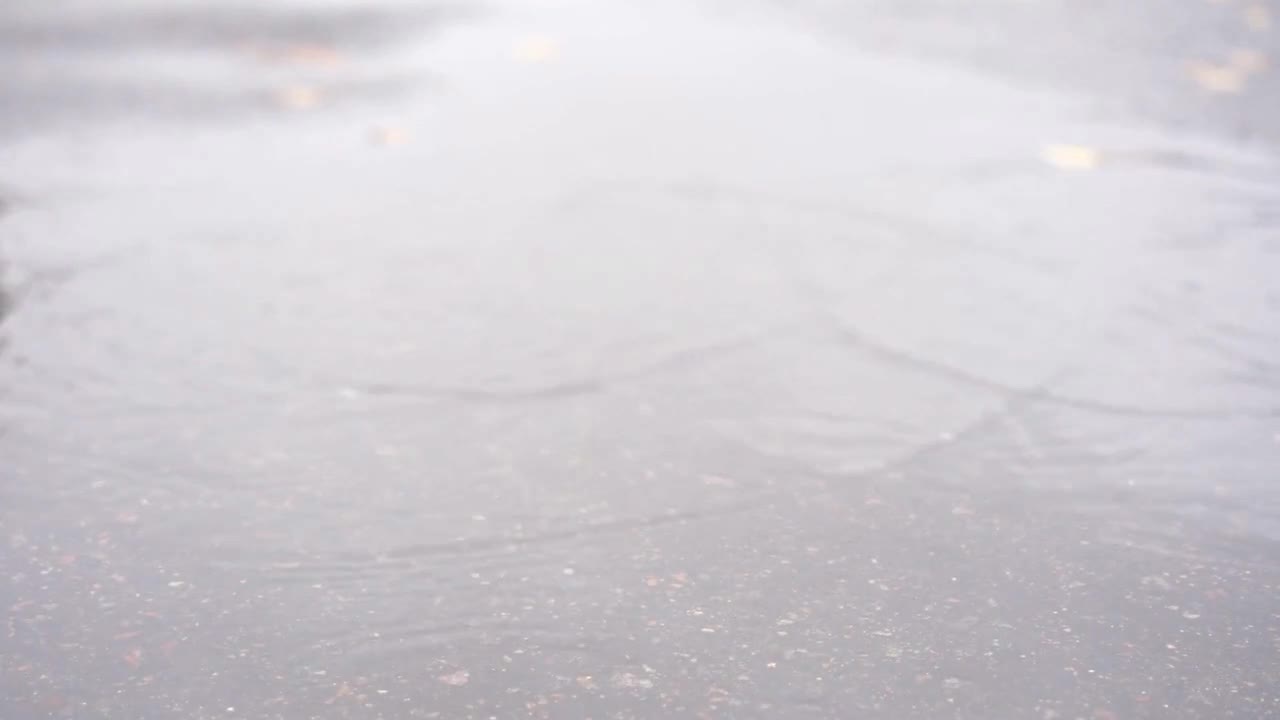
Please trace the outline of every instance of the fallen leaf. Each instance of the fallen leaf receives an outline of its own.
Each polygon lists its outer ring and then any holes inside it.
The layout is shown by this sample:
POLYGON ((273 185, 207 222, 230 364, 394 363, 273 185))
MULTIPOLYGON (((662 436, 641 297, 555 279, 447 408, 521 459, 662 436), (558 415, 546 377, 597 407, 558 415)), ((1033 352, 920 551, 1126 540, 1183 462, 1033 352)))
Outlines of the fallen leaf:
POLYGON ((1042 159, 1049 164, 1060 169, 1077 171, 1094 169, 1100 164, 1101 154, 1097 149, 1085 146, 1054 144, 1045 147, 1042 152, 1042 159))
POLYGON ((286 109, 297 110, 309 109, 318 105, 322 97, 318 90, 310 86, 294 85, 277 90, 274 97, 276 104, 286 109))
POLYGON ((436 677, 438 681, 444 684, 452 686, 462 686, 467 684, 470 678, 468 670, 461 669, 451 673, 436 677))
POLYGON ((375 144, 383 146, 395 146, 402 145, 408 142, 409 136, 407 132, 401 128, 389 126, 382 126, 374 129, 370 134, 370 140, 375 144))
POLYGON ((318 44, 302 43, 288 46, 272 54, 275 59, 292 63, 331 66, 342 62, 342 55, 334 48, 318 44))
POLYGON ((1244 11, 1244 17, 1246 25, 1252 30, 1259 32, 1264 32, 1271 28, 1271 17, 1268 8, 1259 3, 1254 3, 1247 6, 1244 11))
POLYGON ((1259 51, 1250 49, 1237 49, 1232 51, 1229 57, 1229 63, 1230 65, 1247 74, 1251 74, 1260 72, 1265 69, 1267 62, 1266 55, 1259 51))
POLYGON ((1239 68, 1233 65, 1218 65, 1201 61, 1194 61, 1189 66, 1189 72, 1191 77, 1202 89, 1212 93, 1225 94, 1232 94, 1239 93, 1245 86, 1245 73, 1239 68))
POLYGON ((325 704, 332 705, 339 699, 355 695, 354 691, 348 683, 344 681, 340 685, 335 692, 335 694, 325 701, 325 704))
POLYGON ((544 37, 531 37, 523 40, 516 45, 513 51, 513 56, 517 61, 525 63, 539 63, 555 60, 559 55, 559 46, 554 40, 544 37))

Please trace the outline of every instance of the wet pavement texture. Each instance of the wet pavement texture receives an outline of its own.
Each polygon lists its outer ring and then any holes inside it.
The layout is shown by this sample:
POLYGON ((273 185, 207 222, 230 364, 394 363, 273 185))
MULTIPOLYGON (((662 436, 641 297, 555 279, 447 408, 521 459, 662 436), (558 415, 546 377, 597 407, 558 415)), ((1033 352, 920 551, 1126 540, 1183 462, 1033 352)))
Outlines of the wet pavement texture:
POLYGON ((798 1, 394 3, 227 0, 186 3, 10 0, 0 8, 0 718, 1033 718, 1280 718, 1280 90, 1275 2, 798 1))

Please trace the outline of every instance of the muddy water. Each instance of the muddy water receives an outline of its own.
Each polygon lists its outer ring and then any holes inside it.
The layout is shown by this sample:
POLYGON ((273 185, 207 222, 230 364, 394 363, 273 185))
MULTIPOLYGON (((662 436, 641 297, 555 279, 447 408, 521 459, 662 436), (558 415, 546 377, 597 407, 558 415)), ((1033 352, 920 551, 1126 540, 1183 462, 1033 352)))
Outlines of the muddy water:
POLYGON ((939 7, 762 3, 750 7, 549 3, 476 6, 225 4, 186 7, 19 4, 0 12, 10 60, 0 134, 0 309, 0 714, 7 718, 505 718, 509 717, 1262 718, 1279 714, 1280 559, 1280 190, 1265 56, 1272 36, 1244 6, 1187 6, 1158 38, 1146 22, 1167 11, 1102 16, 999 2, 973 14, 939 7), (1246 50, 1215 76, 1193 63, 1246 50))

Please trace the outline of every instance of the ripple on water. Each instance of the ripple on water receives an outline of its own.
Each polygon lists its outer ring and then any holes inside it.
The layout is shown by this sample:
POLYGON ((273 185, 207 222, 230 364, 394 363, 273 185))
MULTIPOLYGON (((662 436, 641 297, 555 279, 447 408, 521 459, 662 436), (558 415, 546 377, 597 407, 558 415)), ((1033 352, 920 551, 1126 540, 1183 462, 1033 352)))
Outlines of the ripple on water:
MULTIPOLYGON (((1143 157, 1180 139, 1096 120, 1090 100, 1029 92, 959 68, 862 55, 750 18, 705 18, 684 7, 633 6, 600 10, 530 7, 422 50, 425 69, 451 79, 456 92, 260 125, 84 135, 73 163, 60 145, 23 144, 15 165, 35 178, 86 189, 79 198, 2 219, 4 263, 21 271, 113 258, 24 303, 0 328, 3 569, 0 696, 63 702, 45 714, 206 716, 212 707, 247 715, 670 717, 710 715, 1109 717, 1164 706, 1254 717, 1272 678, 1276 524, 1275 253, 1267 167, 1204 151, 1143 157), (555 63, 513 64, 505 52, 543 9, 567 32, 555 63), (1048 142, 1096 143, 1085 172, 1043 166, 1037 151, 1048 142), (369 148, 364 138, 387 113, 418 129, 414 141, 369 148)), ((351 26, 372 41, 400 34, 395 12, 368 26, 351 26)), ((241 27, 230 10, 212 18, 210 43, 241 27)), ((120 43, 151 32, 122 21, 120 43)))

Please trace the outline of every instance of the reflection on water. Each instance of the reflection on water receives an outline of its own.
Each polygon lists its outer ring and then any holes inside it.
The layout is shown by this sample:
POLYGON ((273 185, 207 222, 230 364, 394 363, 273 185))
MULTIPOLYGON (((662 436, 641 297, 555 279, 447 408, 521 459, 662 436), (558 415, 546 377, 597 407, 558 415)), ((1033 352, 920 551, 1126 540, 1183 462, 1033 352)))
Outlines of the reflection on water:
MULTIPOLYGON (((3 284, 3 276, 4 266, 0 263, 0 324, 2 324, 5 318, 11 311, 13 303, 13 299, 8 290, 3 284)), ((4 348, 4 340, 0 337, 0 349, 4 348)))
MULTIPOLYGON (((773 12, 772 19, 881 54, 922 58, 973 68, 1030 88, 1054 87, 1096 98, 1092 117, 1142 117, 1169 126, 1262 139, 1273 145, 1280 137, 1271 119, 1280 106, 1280 74, 1264 69, 1277 55, 1277 32, 1251 28, 1251 13, 1275 13, 1265 2, 1218 2, 1159 5, 1144 3, 1100 3, 1084 5, 1066 0, 1047 0, 1031 3, 1014 0, 992 0, 959 12, 944 0, 864 0, 853 3, 834 3, 817 0, 760 0, 756 4, 773 12)), ((727 11, 741 10, 741 3, 708 2, 727 11)))
POLYGON ((349 104, 402 94, 430 83, 430 75, 384 62, 375 65, 368 60, 405 41, 417 42, 476 14, 477 7, 427 2, 320 6, 286 1, 177 4, 140 0, 107 4, 78 1, 56 3, 16 0, 0 14, 0 60, 7 68, 5 102, 24 111, 0 113, 0 130, 8 134, 41 132, 53 126, 145 120, 156 115, 191 122, 205 122, 275 111, 349 104))
MULTIPOLYGON (((13 303, 13 299, 7 285, 6 269, 4 259, 3 233, 0 231, 0 325, 2 325, 5 318, 11 311, 13 303)), ((10 200, 6 197, 4 188, 0 186, 0 222, 3 222, 10 209, 10 200)), ((4 346, 4 339, 0 336, 0 351, 4 346)))
MULTIPOLYGON (((1090 98, 1013 85, 963 64, 886 56, 796 30, 754 10, 716 17, 682 6, 496 5, 436 34, 438 13, 326 6, 229 6, 7 15, 11 36, 43 53, 56 128, 5 130, 6 173, 34 202, 0 221, 4 260, 24 300, 4 321, 0 377, 0 715, 6 718, 987 717, 1077 718, 1264 717, 1274 714, 1280 493, 1274 488, 1280 396, 1274 156, 1220 134, 1190 137, 1137 118, 1097 121, 1090 98), (200 117, 145 110, 133 126, 100 125, 117 107, 69 100, 95 63, 154 100, 169 86, 210 98, 269 91, 277 113, 200 117), (330 108, 330 87, 346 76, 434 76, 447 93, 375 95, 330 108), (129 57, 141 48, 161 59, 141 69, 129 57), (196 76, 161 77, 195 62, 196 76)), ((975 20, 920 6, 931 23, 902 41, 941 42, 975 20)), ((1015 13, 1007 26, 1056 34, 1015 13)), ((1090 62, 1076 50, 1058 48, 1060 62, 1090 62)))
MULTIPOLYGON (((11 311, 13 300, 8 290, 3 283, 4 277, 4 265, 0 262, 0 324, 11 311)), ((4 347, 1 342, 0 347, 4 347)))

